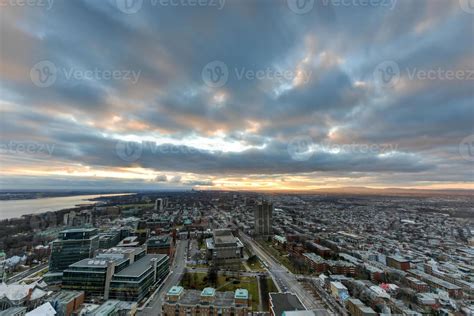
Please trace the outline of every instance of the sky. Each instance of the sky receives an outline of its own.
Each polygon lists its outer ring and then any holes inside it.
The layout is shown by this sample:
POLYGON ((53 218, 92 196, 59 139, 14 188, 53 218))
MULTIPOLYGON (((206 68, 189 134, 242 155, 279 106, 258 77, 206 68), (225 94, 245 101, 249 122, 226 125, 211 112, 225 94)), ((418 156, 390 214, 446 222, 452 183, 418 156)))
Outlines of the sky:
POLYGON ((345 187, 448 189, 459 188, 474 189, 474 3, 469 0, 172 0, 84 0, 70 1, 48 0, 0 0, 0 189, 115 189, 120 190, 165 189, 304 190, 345 187))

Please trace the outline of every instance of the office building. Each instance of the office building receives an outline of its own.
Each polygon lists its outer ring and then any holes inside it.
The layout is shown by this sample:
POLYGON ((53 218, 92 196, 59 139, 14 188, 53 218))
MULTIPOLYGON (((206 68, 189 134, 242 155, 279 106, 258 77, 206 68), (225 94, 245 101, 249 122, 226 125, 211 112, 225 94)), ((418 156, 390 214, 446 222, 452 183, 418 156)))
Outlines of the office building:
POLYGON ((113 275, 110 285, 110 298, 113 299, 125 301, 134 301, 139 302, 154 288, 165 279, 169 272, 169 258, 167 255, 155 254, 148 254, 113 275))
POLYGON ((167 255, 147 255, 144 248, 123 248, 117 247, 102 252, 92 259, 84 259, 71 265, 64 272, 62 289, 77 290, 81 290, 85 292, 87 300, 97 299, 101 300, 114 299, 129 301, 139 301, 148 294, 151 288, 165 278, 169 271, 169 260, 167 255))
POLYGON ((98 248, 99 244, 98 231, 96 228, 78 228, 72 229, 64 230, 59 233, 58 239, 54 240, 51 245, 51 251, 49 265, 49 273, 56 272, 61 272, 68 268, 72 264, 86 258, 90 258, 94 255, 94 251, 98 248))
POLYGON ((186 290, 180 286, 174 286, 166 293, 165 301, 162 308, 162 316, 189 315, 214 316, 220 315, 221 316, 247 316, 251 311, 251 297, 246 289, 238 289, 233 292, 219 292, 212 288, 206 288, 201 291, 195 290, 186 290))
POLYGON ((255 236, 260 236, 262 237, 271 236, 273 232, 272 229, 273 207, 272 203, 266 201, 262 201, 257 204, 255 209, 254 218, 255 224, 254 222, 255 227, 254 232, 255 236))
POLYGON ((240 240, 232 234, 232 231, 228 229, 217 229, 213 231, 213 237, 206 239, 206 243, 208 260, 211 260, 213 265, 221 268, 236 269, 240 269, 241 261, 243 257, 243 250, 244 246, 240 240))

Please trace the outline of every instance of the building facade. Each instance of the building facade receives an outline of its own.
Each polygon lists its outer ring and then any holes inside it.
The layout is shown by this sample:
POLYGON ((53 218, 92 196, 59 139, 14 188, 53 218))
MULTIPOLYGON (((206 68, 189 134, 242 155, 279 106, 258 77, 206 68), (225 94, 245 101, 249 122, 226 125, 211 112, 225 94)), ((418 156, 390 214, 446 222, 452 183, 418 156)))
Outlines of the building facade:
POLYGON ((217 267, 223 268, 234 269, 239 269, 240 267, 243 256, 243 251, 244 245, 238 238, 233 235, 231 230, 227 229, 217 229, 213 231, 213 237, 206 239, 206 243, 208 260, 211 260, 213 265, 217 267))
POLYGON ((164 303, 162 307, 162 316, 185 316, 189 315, 196 316, 247 316, 251 311, 251 297, 246 289, 238 289, 234 292, 219 292, 212 288, 206 288, 201 291, 195 290, 186 290, 180 286, 173 286, 166 295, 164 303))
POLYGON ((266 201, 262 201, 256 205, 254 216, 255 226, 254 233, 256 236, 260 236, 264 237, 267 236, 271 236, 273 232, 272 228, 273 210, 273 204, 266 201))
POLYGON ((72 264, 83 259, 92 257, 99 245, 98 230, 94 228, 79 228, 75 229, 71 229, 60 231, 58 238, 51 243, 51 251, 49 263, 49 272, 61 272, 68 268, 72 264))

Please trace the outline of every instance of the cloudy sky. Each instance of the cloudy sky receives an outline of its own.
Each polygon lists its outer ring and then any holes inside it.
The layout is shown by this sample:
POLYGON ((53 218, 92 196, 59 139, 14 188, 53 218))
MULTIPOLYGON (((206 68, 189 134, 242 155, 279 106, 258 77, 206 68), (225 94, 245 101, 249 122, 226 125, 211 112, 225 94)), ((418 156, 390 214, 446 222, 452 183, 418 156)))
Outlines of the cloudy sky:
POLYGON ((427 188, 474 188, 474 4, 466 0, 195 0, 86 0, 82 1, 38 0, 0 0, 0 189, 166 189, 185 188, 218 189, 311 189, 349 186, 427 188))

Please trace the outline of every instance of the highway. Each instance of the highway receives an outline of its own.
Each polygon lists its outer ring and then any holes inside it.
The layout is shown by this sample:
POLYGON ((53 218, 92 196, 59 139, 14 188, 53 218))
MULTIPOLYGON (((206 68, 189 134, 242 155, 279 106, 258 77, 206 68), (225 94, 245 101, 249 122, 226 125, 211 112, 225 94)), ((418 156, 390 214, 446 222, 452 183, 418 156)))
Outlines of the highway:
POLYGON ((155 316, 157 315, 161 315, 162 305, 164 296, 169 290, 173 285, 178 285, 183 275, 186 264, 186 258, 188 246, 188 240, 180 240, 177 242, 177 246, 174 259, 172 264, 170 273, 168 277, 155 295, 153 299, 149 302, 147 307, 137 313, 137 315, 151 315, 155 316))
POLYGON ((319 304, 312 295, 311 293, 307 292, 305 288, 298 282, 296 276, 285 267, 274 259, 264 251, 260 245, 247 235, 241 232, 239 236, 241 237, 243 242, 250 246, 260 259, 268 266, 267 268, 275 283, 282 292, 290 292, 296 294, 303 304, 308 310, 324 310, 324 307, 319 304))

